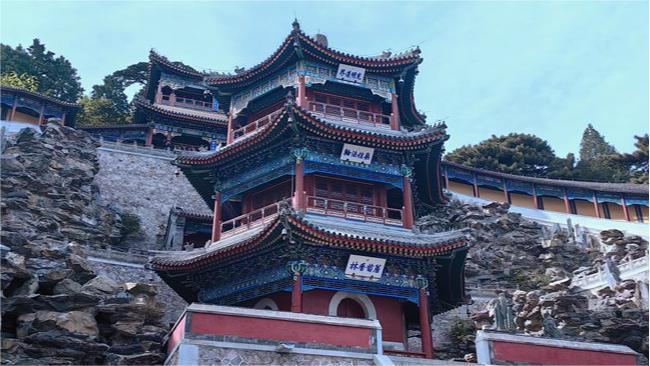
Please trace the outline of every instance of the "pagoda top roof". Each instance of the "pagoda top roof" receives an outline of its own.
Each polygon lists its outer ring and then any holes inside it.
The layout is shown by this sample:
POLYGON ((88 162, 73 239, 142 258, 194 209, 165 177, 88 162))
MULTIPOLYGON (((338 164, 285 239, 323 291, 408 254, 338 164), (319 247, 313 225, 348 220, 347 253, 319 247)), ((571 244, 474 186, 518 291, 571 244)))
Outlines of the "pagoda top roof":
POLYGON ((377 56, 365 57, 354 55, 333 49, 303 32, 297 20, 292 23, 292 30, 272 55, 260 63, 250 68, 238 70, 234 73, 224 73, 199 71, 180 62, 173 62, 151 49, 149 56, 150 63, 156 65, 169 72, 195 79, 201 79, 209 85, 218 86, 234 86, 247 84, 258 76, 263 76, 283 65, 296 55, 300 58, 309 55, 326 63, 334 64, 345 63, 351 65, 365 68, 372 72, 380 73, 397 74, 403 72, 406 67, 419 64, 422 60, 419 47, 415 47, 403 52, 394 54, 386 53, 377 56))
POLYGON ((141 110, 160 115, 195 123, 215 126, 213 125, 226 126, 227 124, 227 116, 222 113, 203 111, 179 107, 170 106, 158 104, 154 104, 143 98, 136 98, 135 103, 141 110))
POLYGON ((251 251, 265 241, 276 241, 283 235, 288 235, 315 245, 322 245, 336 248, 360 250, 373 253, 416 258, 431 257, 448 254, 454 250, 467 247, 467 234, 465 230, 459 230, 441 233, 428 234, 418 233, 403 228, 376 223, 362 222, 313 214, 304 214, 294 211, 291 207, 283 206, 277 216, 271 221, 243 232, 220 240, 205 247, 187 251, 170 252, 151 258, 150 267, 157 271, 179 271, 202 268, 219 261, 251 251))
POLYGON ((307 35, 300 28, 299 22, 295 20, 292 25, 293 29, 272 55, 262 62, 250 68, 234 74, 212 73, 207 75, 205 79, 208 84, 217 86, 222 85, 240 84, 265 73, 270 70, 274 71, 275 67, 286 63, 291 56, 298 54, 301 58, 306 54, 325 62, 333 64, 344 63, 368 69, 373 72, 396 74, 402 71, 407 66, 419 64, 422 60, 419 47, 397 54, 384 54, 372 57, 362 57, 335 50, 307 35))

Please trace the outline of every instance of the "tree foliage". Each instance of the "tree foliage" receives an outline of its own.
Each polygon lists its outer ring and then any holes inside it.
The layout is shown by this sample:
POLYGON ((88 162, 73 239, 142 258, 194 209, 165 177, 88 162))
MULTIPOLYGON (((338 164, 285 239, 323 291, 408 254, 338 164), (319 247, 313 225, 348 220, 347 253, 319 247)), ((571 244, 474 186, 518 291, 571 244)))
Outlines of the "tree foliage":
POLYGON ((469 166, 506 173, 538 177, 546 177, 550 165, 559 163, 553 151, 546 141, 533 135, 512 133, 505 136, 494 136, 476 145, 467 145, 453 151, 446 156, 447 160, 469 166))
POLYGON ((18 88, 26 90, 33 92, 38 92, 38 81, 36 77, 24 73, 20 75, 13 71, 9 72, 0 74, 0 86, 5 87, 11 87, 18 88))
POLYGON ((122 113, 110 99, 104 98, 90 98, 85 96, 80 99, 81 109, 77 117, 77 124, 81 126, 97 126, 108 125, 125 124, 130 123, 130 118, 128 114, 122 113))
POLYGON ((25 49, 20 45, 15 48, 0 43, 0 63, 2 64, 3 74, 12 72, 17 75, 21 75, 25 74, 36 78, 37 82, 37 91, 46 95, 70 102, 76 102, 81 95, 83 91, 77 71, 65 57, 61 56, 56 57, 53 52, 46 50, 45 44, 40 43, 39 39, 34 39, 32 45, 25 49))
POLYGON ((590 123, 584 131, 580 145, 580 159, 577 163, 574 154, 570 153, 564 158, 557 157, 546 141, 536 136, 523 134, 512 134, 498 137, 494 136, 478 144, 464 146, 446 155, 446 160, 459 163, 468 166, 518 175, 563 179, 606 182, 619 182, 648 183, 648 135, 636 136, 636 151, 630 154, 619 154, 590 123))

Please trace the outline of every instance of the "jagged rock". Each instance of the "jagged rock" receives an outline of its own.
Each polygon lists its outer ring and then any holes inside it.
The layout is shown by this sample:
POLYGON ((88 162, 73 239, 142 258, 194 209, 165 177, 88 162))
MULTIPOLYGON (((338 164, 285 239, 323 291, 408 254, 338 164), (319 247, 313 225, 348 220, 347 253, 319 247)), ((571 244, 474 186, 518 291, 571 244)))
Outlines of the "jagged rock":
POLYGON ((2 262, 0 271, 2 286, 2 364, 41 364, 64 365, 93 364, 140 364, 163 363, 162 345, 167 329, 162 325, 163 307, 151 299, 156 290, 149 285, 130 284, 126 287, 138 296, 131 295, 119 284, 107 277, 96 276, 85 255, 84 248, 118 244, 121 239, 122 224, 118 211, 95 202, 96 187, 92 183, 99 168, 96 152, 96 142, 86 133, 49 122, 40 134, 31 129, 22 130, 8 144, 0 157, 3 198, 0 208, 2 230, 0 234, 2 262), (134 345, 128 355, 118 355, 134 345))
POLYGON ((38 311, 34 313, 25 314, 18 317, 17 335, 21 340, 31 334, 56 330, 93 337, 97 336, 99 331, 94 317, 90 314, 78 311, 72 311, 65 313, 46 311, 38 311))
POLYGON ((114 294, 118 292, 120 288, 119 284, 107 277, 103 276, 97 276, 83 285, 81 290, 86 293, 95 295, 100 296, 105 296, 114 294))

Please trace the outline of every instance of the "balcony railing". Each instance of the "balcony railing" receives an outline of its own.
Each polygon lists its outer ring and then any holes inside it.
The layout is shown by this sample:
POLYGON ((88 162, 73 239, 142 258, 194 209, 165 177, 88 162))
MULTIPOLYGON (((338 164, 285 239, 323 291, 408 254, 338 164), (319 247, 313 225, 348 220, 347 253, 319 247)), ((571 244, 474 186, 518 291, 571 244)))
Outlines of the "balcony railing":
POLYGON ((181 107, 200 110, 208 111, 212 111, 212 103, 208 102, 200 101, 188 98, 176 97, 175 102, 172 101, 169 95, 163 95, 161 99, 161 104, 181 107))
POLYGON ((354 202, 350 202, 311 196, 307 196, 307 211, 327 215, 359 220, 363 221, 380 223, 399 226, 402 226, 402 210, 370 205, 354 202))
POLYGON ((224 222, 221 225, 222 238, 236 234, 261 225, 270 221, 278 215, 279 211, 279 206, 281 202, 290 202, 292 198, 287 198, 287 199, 277 202, 224 222))
POLYGON ((277 110, 263 117, 252 122, 241 128, 237 129, 233 131, 233 141, 251 134, 259 132, 261 128, 270 123, 275 117, 281 113, 281 110, 277 110))
POLYGON ((309 101, 309 111, 314 114, 329 119, 339 120, 346 122, 377 126, 376 127, 390 128, 390 116, 354 109, 328 104, 309 101))

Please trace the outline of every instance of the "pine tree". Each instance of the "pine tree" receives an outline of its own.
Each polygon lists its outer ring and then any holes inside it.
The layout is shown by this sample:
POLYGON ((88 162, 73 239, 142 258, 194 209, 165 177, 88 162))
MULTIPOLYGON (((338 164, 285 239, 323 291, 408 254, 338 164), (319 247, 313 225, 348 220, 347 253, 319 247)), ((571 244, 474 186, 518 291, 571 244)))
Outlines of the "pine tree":
POLYGON ((616 149, 611 144, 607 143, 602 135, 589 123, 587 127, 584 131, 580 145, 579 156, 581 160, 592 160, 602 156, 616 154, 616 149))
POLYGON ((636 151, 630 154, 624 154, 620 155, 619 160, 620 162, 629 166, 630 170, 630 183, 648 184, 649 182, 648 176, 649 168, 648 163, 649 155, 648 151, 649 139, 648 133, 642 136, 634 136, 636 143, 635 142, 636 151))

